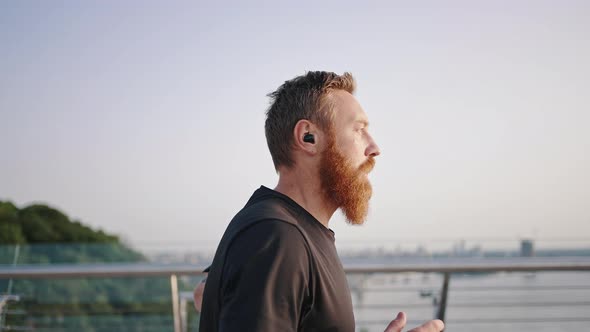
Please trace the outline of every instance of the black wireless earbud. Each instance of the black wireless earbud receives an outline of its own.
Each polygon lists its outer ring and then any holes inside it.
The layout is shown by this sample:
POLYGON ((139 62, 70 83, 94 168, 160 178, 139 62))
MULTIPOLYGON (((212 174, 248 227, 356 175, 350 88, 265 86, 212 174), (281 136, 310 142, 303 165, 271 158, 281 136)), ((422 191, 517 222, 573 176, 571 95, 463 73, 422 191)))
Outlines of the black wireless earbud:
POLYGON ((309 143, 315 144, 315 140, 314 135, 310 133, 306 133, 303 138, 303 141, 309 143))

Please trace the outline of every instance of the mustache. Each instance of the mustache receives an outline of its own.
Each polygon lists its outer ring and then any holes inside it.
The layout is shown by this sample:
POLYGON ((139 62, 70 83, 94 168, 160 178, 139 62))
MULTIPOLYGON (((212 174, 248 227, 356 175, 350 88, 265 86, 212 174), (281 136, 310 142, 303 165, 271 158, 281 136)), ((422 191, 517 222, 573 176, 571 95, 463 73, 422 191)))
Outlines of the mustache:
POLYGON ((359 167, 359 171, 366 173, 368 173, 372 171, 376 163, 375 158, 371 156, 359 167))

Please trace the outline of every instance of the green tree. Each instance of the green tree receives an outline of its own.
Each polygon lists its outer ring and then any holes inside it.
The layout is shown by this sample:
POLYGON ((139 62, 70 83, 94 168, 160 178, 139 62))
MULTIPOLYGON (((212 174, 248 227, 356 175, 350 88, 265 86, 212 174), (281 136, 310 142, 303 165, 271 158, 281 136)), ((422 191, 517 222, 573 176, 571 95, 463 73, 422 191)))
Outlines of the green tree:
MULTIPOLYGON (((75 278, 60 280, 17 279, 12 281, 0 279, 0 293, 4 293, 11 288, 11 293, 21 295, 21 301, 12 307, 17 311, 21 310, 27 314, 7 317, 5 325, 20 326, 34 326, 37 331, 49 330, 72 331, 104 331, 117 330, 132 331, 171 330, 171 304, 169 283, 166 278, 145 277, 147 278, 75 278)), ((15 257, 18 264, 104 263, 145 261, 145 256, 122 243, 117 236, 108 234, 101 230, 94 230, 78 221, 73 221, 63 212, 43 204, 35 204, 19 209, 13 203, 0 201, 0 264, 12 264, 15 257)))
POLYGON ((26 238, 18 221, 18 210, 12 203, 8 202, 4 202, 0 201, 0 244, 17 244, 26 243, 26 238))

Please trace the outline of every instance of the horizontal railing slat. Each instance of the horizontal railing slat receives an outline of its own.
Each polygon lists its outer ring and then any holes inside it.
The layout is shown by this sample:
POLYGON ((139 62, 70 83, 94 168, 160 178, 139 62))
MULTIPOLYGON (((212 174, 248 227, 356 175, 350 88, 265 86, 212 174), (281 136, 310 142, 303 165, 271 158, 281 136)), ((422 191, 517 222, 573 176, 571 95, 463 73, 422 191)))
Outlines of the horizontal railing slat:
MULTIPOLYGON (((471 259, 409 263, 396 261, 385 264, 344 264, 345 272, 349 274, 419 272, 459 273, 496 272, 502 271, 511 272, 549 271, 590 271, 590 257, 577 258, 530 258, 492 259, 471 259)), ((182 275, 201 275, 203 270, 208 265, 186 264, 170 264, 136 263, 110 264, 68 264, 0 266, 0 278, 5 279, 65 278, 108 277, 136 277, 182 275)))

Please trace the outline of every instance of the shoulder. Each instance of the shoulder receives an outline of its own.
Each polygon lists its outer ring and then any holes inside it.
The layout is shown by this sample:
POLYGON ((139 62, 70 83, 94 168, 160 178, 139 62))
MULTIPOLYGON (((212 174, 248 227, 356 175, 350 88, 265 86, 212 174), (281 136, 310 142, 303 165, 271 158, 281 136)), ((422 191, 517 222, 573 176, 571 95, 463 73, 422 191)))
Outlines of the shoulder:
POLYGON ((295 225, 280 220, 272 219, 266 219, 258 222, 249 227, 236 236, 229 246, 225 258, 225 268, 240 270, 248 266, 252 267, 259 266, 276 267, 280 265, 282 269, 293 270, 308 270, 312 259, 311 251, 307 242, 302 234, 295 225))
POLYGON ((306 285, 311 268, 311 262, 313 261, 309 247, 301 233, 291 224, 278 220, 263 220, 253 225, 234 238, 226 253, 223 271, 224 279, 230 289, 241 280, 250 286, 260 282, 270 283, 288 280, 292 282, 296 279, 306 285))
POLYGON ((306 240, 301 230, 297 224, 281 219, 262 219, 250 225, 237 234, 233 240, 230 248, 237 246, 241 247, 256 248, 263 248, 272 245, 276 248, 306 249, 308 245, 306 240))
POLYGON ((298 211, 294 210, 289 204, 279 197, 268 197, 252 203, 251 203, 244 207, 233 219, 243 222, 248 220, 277 219, 287 223, 298 224, 297 220, 299 216, 298 211))
POLYGON ((297 239, 305 241, 307 237, 298 220, 300 216, 291 207, 280 199, 271 198, 259 201, 248 205, 235 215, 228 226, 224 235, 224 239, 227 244, 232 243, 239 238, 248 237, 258 237, 271 238, 282 237, 288 239, 297 239))

